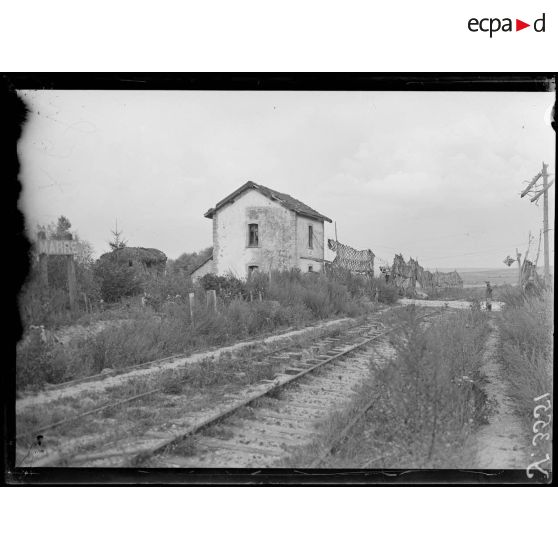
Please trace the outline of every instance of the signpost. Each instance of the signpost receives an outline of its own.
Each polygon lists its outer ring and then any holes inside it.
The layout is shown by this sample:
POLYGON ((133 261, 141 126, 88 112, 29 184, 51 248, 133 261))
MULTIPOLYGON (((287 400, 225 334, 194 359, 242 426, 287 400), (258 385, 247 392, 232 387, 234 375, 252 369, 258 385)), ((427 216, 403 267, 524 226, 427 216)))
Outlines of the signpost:
POLYGON ((70 306, 72 312, 76 310, 77 300, 77 287, 74 256, 79 252, 79 242, 71 239, 58 240, 41 237, 36 241, 36 249, 39 255, 39 263, 41 280, 46 289, 48 286, 48 260, 49 256, 65 256, 66 262, 68 285, 68 291, 70 306))

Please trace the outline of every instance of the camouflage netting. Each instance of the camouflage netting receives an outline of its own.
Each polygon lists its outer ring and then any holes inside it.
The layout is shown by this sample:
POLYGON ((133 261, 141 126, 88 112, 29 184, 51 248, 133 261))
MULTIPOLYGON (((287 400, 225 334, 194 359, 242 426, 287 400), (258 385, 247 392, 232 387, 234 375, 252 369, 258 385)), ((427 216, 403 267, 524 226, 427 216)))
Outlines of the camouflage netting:
POLYGON ((147 269, 152 269, 160 271, 164 270, 166 265, 167 257, 162 251, 153 248, 133 247, 124 247, 101 255, 99 259, 127 263, 130 265, 139 265, 147 269))
POLYGON ((375 254, 370 250, 356 250, 335 240, 329 239, 328 244, 329 249, 336 252, 335 258, 331 265, 332 269, 340 268, 358 274, 366 274, 370 276, 374 276, 374 262, 375 254))
POLYGON ((448 273, 442 273, 437 271, 433 273, 424 269, 417 260, 411 258, 406 263, 401 253, 394 256, 394 261, 391 269, 383 269, 383 274, 387 282, 394 284, 402 294, 409 296, 416 296, 418 291, 431 291, 437 288, 463 288, 463 282, 459 274, 455 271, 448 273))

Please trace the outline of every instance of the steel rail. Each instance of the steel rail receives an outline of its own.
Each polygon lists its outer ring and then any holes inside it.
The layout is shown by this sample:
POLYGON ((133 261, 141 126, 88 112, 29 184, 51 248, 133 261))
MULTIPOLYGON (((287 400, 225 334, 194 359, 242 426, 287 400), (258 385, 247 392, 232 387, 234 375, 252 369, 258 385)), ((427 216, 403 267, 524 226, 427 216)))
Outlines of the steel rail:
POLYGON ((264 397, 268 396, 272 393, 278 391, 286 386, 298 381, 307 375, 361 348, 375 340, 385 335, 396 328, 391 328, 365 340, 339 353, 311 366, 297 374, 292 376, 275 382, 267 389, 260 393, 235 404, 230 407, 211 416, 198 423, 183 430, 177 434, 166 440, 162 440, 147 450, 142 450, 134 455, 133 457, 128 459, 125 466, 137 466, 150 457, 164 449, 200 431, 209 426, 217 423, 230 416, 239 410, 264 397))
MULTIPOLYGON (((47 386, 43 391, 53 391, 74 385, 78 385, 121 375, 125 374, 132 371, 139 370, 151 365, 163 364, 174 359, 187 358, 197 354, 223 349, 232 348, 236 344, 244 343, 251 344, 271 336, 283 335, 292 332, 303 331, 308 328, 316 327, 321 324, 326 325, 334 320, 321 320, 319 321, 310 323, 301 330, 293 326, 242 339, 236 340, 233 345, 225 346, 214 345, 209 347, 199 347, 190 352, 177 353, 173 355, 150 361, 134 364, 120 368, 112 369, 108 371, 73 379, 68 381, 47 386)), ((356 328, 360 324, 355 324, 356 328)))
MULTIPOLYGON (((112 452, 106 456, 113 457, 130 455, 124 466, 133 467, 165 448, 213 424, 217 423, 257 400, 262 398, 277 390, 302 378, 308 374, 358 349, 380 337, 386 334, 391 330, 386 330, 339 353, 309 367, 298 374, 272 382, 270 386, 262 392, 232 405, 224 411, 220 411, 198 423, 183 430, 169 438, 163 440, 146 450, 127 452, 112 452)), ((65 461, 74 459, 78 462, 84 462, 92 459, 87 454, 71 456, 64 454, 62 450, 44 460, 40 466, 52 466, 65 461)), ((142 394, 108 405, 102 408, 110 408, 131 400, 140 398, 142 394)), ((67 420, 68 422, 101 409, 97 408, 67 420)), ((149 393, 157 393, 159 389, 150 391, 149 393)))
MULTIPOLYGON (((321 361, 298 373, 287 378, 273 381, 269 388, 258 394, 235 404, 230 407, 211 416, 198 423, 183 430, 168 439, 164 439, 150 448, 132 454, 130 458, 126 460, 126 466, 136 466, 146 459, 166 448, 198 432, 211 425, 217 423, 254 402, 299 380, 305 376, 359 349, 397 329, 402 326, 394 326, 379 333, 339 353, 321 361)), ((47 425, 40 430, 34 431, 38 433, 71 422, 103 410, 119 406, 128 402, 160 392, 163 388, 158 388, 141 394, 90 410, 70 418, 47 425)), ((68 459, 68 456, 59 453, 47 461, 50 466, 68 459)), ((424 316, 420 319, 443 313, 443 308, 424 316)), ((86 455, 80 456, 78 455, 74 457, 80 461, 85 461, 89 459, 86 455)), ((19 439, 27 435, 22 434, 15 439, 19 439)), ((359 324, 354 327, 361 327, 366 324, 359 324)), ((120 453, 110 455, 124 455, 120 453)))
MULTIPOLYGON (((24 432, 16 436, 16 441, 33 438, 55 428, 81 419, 81 418, 107 410, 112 409, 133 401, 159 393, 164 390, 164 387, 160 387, 139 394, 97 407, 58 421, 44 425, 31 431, 24 432)), ((288 346, 286 347, 280 347, 269 352, 265 352, 252 356, 248 357, 242 360, 249 362, 261 357, 268 358, 278 353, 293 348, 288 346)), ((184 383, 188 381, 187 377, 178 383, 184 383)), ((343 334, 350 335, 352 331, 348 330, 343 334)), ((362 327, 362 324, 356 324, 354 328, 362 327)), ((372 325, 379 323, 375 321, 372 325)), ((319 337, 316 341, 319 341, 319 337)))

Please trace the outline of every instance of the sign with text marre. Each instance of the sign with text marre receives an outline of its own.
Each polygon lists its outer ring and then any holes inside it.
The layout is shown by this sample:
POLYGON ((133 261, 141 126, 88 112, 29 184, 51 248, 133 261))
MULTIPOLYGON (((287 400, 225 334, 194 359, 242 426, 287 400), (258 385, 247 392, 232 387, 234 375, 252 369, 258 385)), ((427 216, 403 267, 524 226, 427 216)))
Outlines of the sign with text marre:
POLYGON ((39 239, 36 244, 39 254, 54 255, 76 255, 78 252, 78 241, 70 240, 39 239))

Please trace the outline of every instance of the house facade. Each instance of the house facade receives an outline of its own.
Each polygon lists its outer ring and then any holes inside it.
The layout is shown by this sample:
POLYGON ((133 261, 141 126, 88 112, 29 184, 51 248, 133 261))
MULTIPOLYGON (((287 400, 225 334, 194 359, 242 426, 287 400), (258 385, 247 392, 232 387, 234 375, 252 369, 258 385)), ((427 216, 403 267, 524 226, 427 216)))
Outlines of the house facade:
POLYGON ((304 272, 321 272, 324 267, 325 246, 324 239, 324 222, 332 220, 294 198, 250 181, 226 197, 205 213, 205 217, 213 220, 213 256, 192 273, 194 280, 208 273, 223 275, 230 273, 240 278, 246 278, 253 271, 287 270, 297 268, 304 272))

